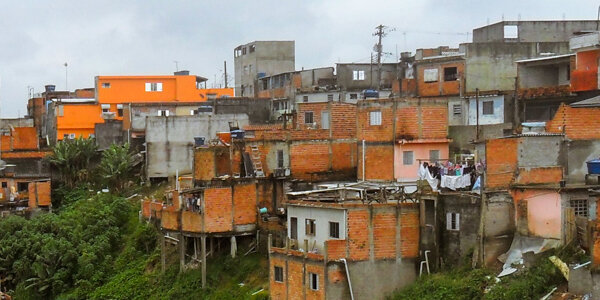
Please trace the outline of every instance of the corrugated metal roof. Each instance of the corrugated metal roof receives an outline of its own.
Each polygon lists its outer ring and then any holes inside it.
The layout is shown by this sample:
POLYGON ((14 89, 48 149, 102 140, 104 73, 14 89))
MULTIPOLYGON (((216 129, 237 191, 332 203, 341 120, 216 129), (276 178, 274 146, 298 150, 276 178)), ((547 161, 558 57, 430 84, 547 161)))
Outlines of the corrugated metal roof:
POLYGON ((570 104, 571 107, 579 108, 584 107, 600 107, 600 96, 596 96, 588 99, 577 102, 570 104))
POLYGON ((567 54, 551 56, 541 57, 528 59, 518 60, 514 62, 521 63, 532 62, 539 61, 550 60, 564 58, 576 55, 572 53, 571 54, 567 54))

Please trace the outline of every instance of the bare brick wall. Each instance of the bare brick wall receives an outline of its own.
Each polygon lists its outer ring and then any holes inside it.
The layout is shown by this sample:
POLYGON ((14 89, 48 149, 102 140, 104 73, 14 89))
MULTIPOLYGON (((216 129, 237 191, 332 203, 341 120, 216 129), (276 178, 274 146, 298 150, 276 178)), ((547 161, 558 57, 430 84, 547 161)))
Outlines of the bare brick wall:
POLYGON ((215 168, 215 155, 214 151, 210 148, 199 147, 195 149, 194 154, 194 180, 210 180, 216 177, 215 168))
POLYGON ((488 140, 486 143, 486 159, 487 167, 486 188, 494 189, 507 188, 511 183, 517 169, 518 149, 518 139, 507 138, 509 139, 498 139, 488 140))
POLYGON ((524 185, 531 184, 541 184, 545 183, 556 184, 563 179, 563 167, 540 167, 536 168, 518 168, 518 176, 515 183, 524 185))
POLYGON ((546 131, 554 133, 565 133, 568 138, 577 140, 580 139, 600 139, 600 107, 578 108, 574 108, 564 104, 561 104, 553 119, 546 123, 546 131))
POLYGON ((272 300, 283 299, 281 300, 287 299, 287 279, 286 261, 275 256, 271 256, 270 258, 269 275, 270 289, 269 291, 272 300), (279 282, 275 281, 274 270, 275 266, 283 268, 283 282, 279 282))
POLYGON ((386 212, 375 213, 373 223, 373 231, 374 251, 375 259, 396 258, 396 226, 397 220, 395 211, 390 211, 386 212))
POLYGON ((403 258, 417 258, 419 255, 419 208, 418 204, 414 204, 404 203, 401 207, 400 218, 401 234, 400 232, 401 240, 401 254, 403 258))
POLYGON ((369 258, 369 234, 367 228, 369 221, 369 212, 366 210, 350 210, 347 215, 348 221, 348 233, 349 255, 349 260, 365 260, 369 258))
POLYGON ((237 225, 251 224, 255 224, 257 220, 257 208, 256 185, 252 182, 253 183, 234 185, 233 188, 234 216, 234 224, 237 225))
MULTIPOLYGON (((366 144, 365 158, 365 179, 371 180, 394 181, 394 146, 391 144, 387 145, 377 144, 366 144)), ((363 157, 362 153, 363 149, 361 144, 358 150, 358 162, 357 175, 361 180, 363 177, 363 171, 362 164, 363 157)))
POLYGON ((232 192, 230 187, 225 188, 207 188, 204 192, 204 203, 205 207, 204 216, 205 226, 204 228, 205 232, 227 232, 233 230, 232 223, 232 192))

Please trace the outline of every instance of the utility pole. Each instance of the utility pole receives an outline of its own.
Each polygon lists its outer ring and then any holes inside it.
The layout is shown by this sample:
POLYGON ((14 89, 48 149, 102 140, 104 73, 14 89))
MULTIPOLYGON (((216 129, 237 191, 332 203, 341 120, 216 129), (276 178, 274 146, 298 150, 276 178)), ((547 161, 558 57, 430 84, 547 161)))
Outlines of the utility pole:
POLYGON ((65 71, 65 90, 68 91, 68 63, 66 62, 64 63, 65 71))
MULTIPOLYGON (((374 49, 377 54, 377 63, 378 67, 377 74, 377 82, 376 84, 377 90, 380 90, 381 82, 381 61, 383 52, 382 43, 382 38, 386 36, 387 34, 386 29, 388 29, 388 27, 381 24, 380 25, 376 27, 376 32, 372 34, 378 37, 378 42, 374 47, 374 49)), ((393 32, 394 29, 389 30, 393 32)))
POLYGON ((224 87, 227 88, 228 88, 227 68, 226 61, 225 59, 224 64, 224 87))

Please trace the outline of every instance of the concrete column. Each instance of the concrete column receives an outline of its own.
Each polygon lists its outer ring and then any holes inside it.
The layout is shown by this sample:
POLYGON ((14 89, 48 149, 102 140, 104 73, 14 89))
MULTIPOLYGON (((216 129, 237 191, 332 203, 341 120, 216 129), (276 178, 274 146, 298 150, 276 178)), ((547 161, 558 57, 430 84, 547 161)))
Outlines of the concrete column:
POLYGON ((183 234, 180 234, 179 245, 178 243, 180 254, 180 272, 183 272, 185 267, 185 238, 183 234))
POLYGON ((205 288, 206 286, 206 266, 207 262, 206 253, 206 235, 202 235, 201 240, 201 246, 202 266, 202 288, 205 288))
POLYGON ((231 238, 231 257, 234 258, 235 258, 237 250, 236 238, 237 237, 233 236, 231 238))
POLYGON ((166 252, 165 237, 163 232, 161 232, 160 240, 161 246, 161 272, 163 272, 164 274, 166 267, 166 252))

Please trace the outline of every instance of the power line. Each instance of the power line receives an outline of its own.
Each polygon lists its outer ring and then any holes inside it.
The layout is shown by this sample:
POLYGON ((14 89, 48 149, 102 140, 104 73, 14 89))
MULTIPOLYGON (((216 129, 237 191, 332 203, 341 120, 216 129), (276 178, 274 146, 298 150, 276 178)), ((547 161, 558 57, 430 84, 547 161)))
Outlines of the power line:
POLYGON ((382 38, 386 36, 390 31, 395 31, 395 28, 390 28, 381 24, 376 27, 376 32, 372 35, 378 37, 378 42, 374 47, 375 52, 376 50, 377 56, 377 63, 378 67, 377 72, 377 90, 381 89, 380 88, 381 80, 381 60, 383 52, 382 43, 382 38))

